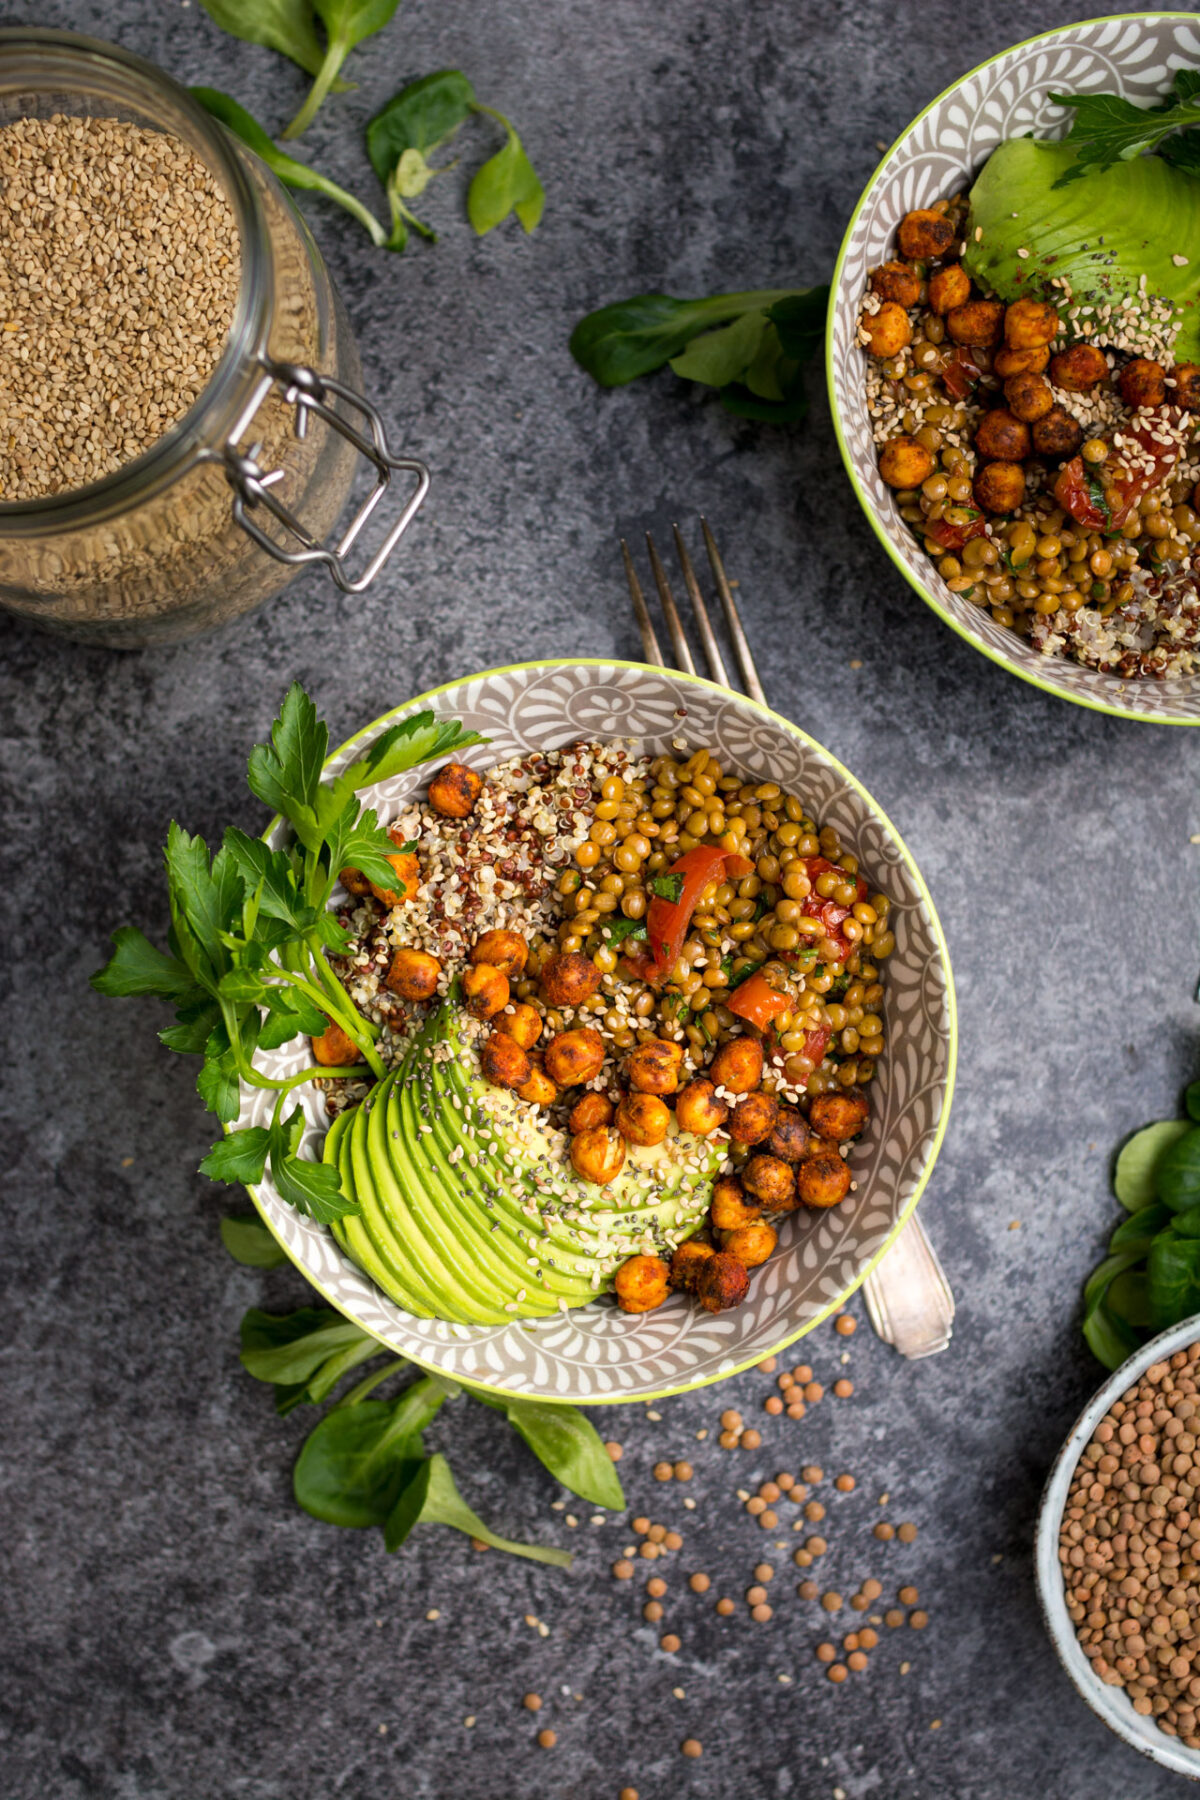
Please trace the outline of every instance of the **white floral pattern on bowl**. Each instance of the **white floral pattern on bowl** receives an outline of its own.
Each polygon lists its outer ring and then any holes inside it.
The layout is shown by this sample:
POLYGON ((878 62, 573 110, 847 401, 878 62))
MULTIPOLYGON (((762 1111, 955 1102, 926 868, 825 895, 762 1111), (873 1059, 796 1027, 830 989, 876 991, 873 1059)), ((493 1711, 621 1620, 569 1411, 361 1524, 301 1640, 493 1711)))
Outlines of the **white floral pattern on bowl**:
MULTIPOLYGON (((586 734, 634 737, 660 751, 681 733, 693 744, 714 746, 723 765, 802 793, 821 822, 832 824, 892 902, 897 948, 887 964, 885 1008, 888 1044, 873 1091, 875 1116, 854 1161, 858 1192, 834 1213, 787 1221, 776 1257, 754 1277, 749 1301, 734 1312, 712 1317, 676 1296, 654 1314, 628 1318, 608 1299, 548 1320, 475 1328, 415 1318, 390 1301, 342 1252, 330 1234, 283 1203, 269 1178, 251 1192, 260 1211, 291 1259, 330 1302, 398 1353, 450 1376, 508 1393, 574 1402, 626 1401, 705 1384, 759 1360, 810 1328, 859 1283, 914 1205, 929 1176, 945 1127, 953 1081, 955 1046, 953 990, 944 939, 927 890, 904 844, 864 790, 821 747, 778 716, 709 683, 638 665, 615 663, 543 663, 492 671, 422 696, 367 726, 329 759, 334 772, 393 721, 426 706, 485 734, 491 741, 465 757, 479 769, 535 747, 556 747, 586 734)), ((427 769, 364 789, 363 799, 390 819, 429 778, 427 769)), ((318 1156, 327 1121, 322 1097, 308 1086, 297 1091, 307 1119, 303 1151, 318 1156)), ((255 1059, 271 1075, 293 1074, 309 1062, 306 1039, 255 1059)), ((270 1092, 243 1087, 240 1126, 266 1123, 272 1103, 270 1092)))
POLYGON ((950 626, 992 659, 1041 688, 1093 709, 1166 723, 1200 725, 1200 677, 1159 681, 1143 678, 1128 681, 1041 654, 966 598, 953 594, 900 516, 893 495, 880 478, 865 397, 863 355, 857 340, 857 322, 870 270, 894 255, 894 233, 902 216, 966 185, 1001 140, 1025 134, 1062 136, 1068 123, 1066 111, 1049 103, 1050 92, 1113 92, 1146 105, 1165 94, 1178 67, 1200 67, 1200 18, 1195 13, 1125 14, 1062 28, 1016 46, 971 72, 932 103, 890 149, 867 187, 844 238, 834 277, 827 340, 827 372, 835 427, 851 481, 877 534, 905 577, 950 626))

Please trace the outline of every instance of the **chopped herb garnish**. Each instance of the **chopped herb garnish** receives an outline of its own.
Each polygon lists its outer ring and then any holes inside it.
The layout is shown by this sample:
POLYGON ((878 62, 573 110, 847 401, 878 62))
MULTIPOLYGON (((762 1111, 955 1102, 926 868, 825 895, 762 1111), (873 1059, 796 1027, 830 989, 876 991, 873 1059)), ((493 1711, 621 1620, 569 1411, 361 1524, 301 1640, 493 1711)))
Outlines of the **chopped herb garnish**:
POLYGON ((601 935, 609 946, 614 946, 631 939, 645 939, 647 935, 645 921, 624 917, 608 921, 601 925, 601 935))
POLYGON ((653 878, 650 884, 651 891, 655 896, 673 903, 678 903, 682 895, 685 879, 684 873, 670 873, 653 878))

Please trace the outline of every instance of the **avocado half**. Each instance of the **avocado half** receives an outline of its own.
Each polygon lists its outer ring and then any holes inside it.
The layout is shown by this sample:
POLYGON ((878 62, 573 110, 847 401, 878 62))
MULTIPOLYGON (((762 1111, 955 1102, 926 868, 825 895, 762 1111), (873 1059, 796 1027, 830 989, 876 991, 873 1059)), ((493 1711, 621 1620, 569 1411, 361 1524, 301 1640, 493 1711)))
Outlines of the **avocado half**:
POLYGON ((632 1150, 622 1175, 602 1188, 580 1181, 563 1159, 561 1134, 539 1128, 533 1108, 482 1081, 473 1050, 463 1039, 456 1007, 448 1000, 429 1015, 400 1065, 356 1108, 338 1116, 325 1139, 324 1160, 338 1169, 344 1192, 360 1210, 330 1226, 347 1255, 398 1305, 418 1316, 470 1324, 508 1324, 516 1318, 545 1316, 592 1302, 624 1259, 638 1253, 666 1254, 698 1228, 707 1211, 712 1181, 724 1160, 724 1147, 681 1133, 651 1151, 632 1150))

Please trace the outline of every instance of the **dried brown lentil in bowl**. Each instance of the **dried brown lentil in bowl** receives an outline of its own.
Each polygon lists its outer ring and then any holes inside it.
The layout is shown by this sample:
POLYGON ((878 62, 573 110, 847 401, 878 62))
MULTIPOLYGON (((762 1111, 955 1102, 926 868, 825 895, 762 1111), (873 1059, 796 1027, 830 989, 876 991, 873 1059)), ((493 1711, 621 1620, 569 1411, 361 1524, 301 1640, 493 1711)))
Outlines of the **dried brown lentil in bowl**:
POLYGON ((1200 1667, 1195 1650, 1200 1637, 1200 1509, 1196 1509, 1196 1448, 1200 1435, 1200 1348, 1200 1341, 1152 1366, 1112 1404, 1081 1454, 1067 1497, 1060 1528, 1059 1555, 1068 1610, 1084 1653, 1103 1682, 1125 1688, 1137 1713, 1153 1718, 1165 1735, 1178 1737, 1191 1748, 1200 1748, 1200 1667))

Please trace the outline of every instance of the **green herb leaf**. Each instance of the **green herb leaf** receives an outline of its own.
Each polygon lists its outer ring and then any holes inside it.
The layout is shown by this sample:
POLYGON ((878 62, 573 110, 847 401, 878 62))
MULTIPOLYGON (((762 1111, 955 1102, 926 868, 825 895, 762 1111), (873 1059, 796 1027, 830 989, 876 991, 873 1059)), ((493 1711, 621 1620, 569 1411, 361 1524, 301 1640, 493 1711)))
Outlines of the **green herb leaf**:
POLYGON ((89 978, 91 987, 100 994, 111 997, 150 996, 176 1002, 185 1001, 197 995, 196 981, 192 973, 182 961, 159 950, 149 942, 141 931, 133 927, 122 927, 112 935, 114 950, 108 962, 89 978))
POLYGON ((1156 1172, 1159 1159, 1167 1148, 1191 1129, 1186 1120, 1170 1120, 1153 1124, 1134 1134, 1123 1146, 1116 1161, 1113 1185, 1116 1198, 1131 1213, 1150 1204, 1157 1197, 1156 1172))
POLYGON ((327 177, 279 149, 264 129, 251 114, 230 96, 210 87, 198 86, 190 90, 199 103, 258 155, 285 185, 298 190, 320 193, 350 212, 364 227, 377 247, 389 247, 388 233, 365 205, 354 196, 327 177))
POLYGON ((1082 1332, 1090 1348, 1103 1365, 1110 1370, 1115 1370, 1138 1349, 1142 1340, 1140 1334, 1110 1311, 1104 1301, 1100 1301, 1084 1320, 1082 1332))
POLYGON ((1114 1230, 1109 1241, 1109 1252, 1140 1247, 1142 1255, 1146 1253, 1155 1235, 1172 1221, 1172 1215, 1166 1207, 1156 1202, 1139 1209, 1123 1220, 1114 1230))
POLYGON ((476 732, 464 730, 459 720, 437 719, 433 713, 425 711, 391 726, 374 741, 362 757, 347 768, 340 779, 355 789, 386 779, 428 761, 442 758, 490 741, 476 732))
POLYGON ((325 1225, 336 1219, 358 1214, 360 1207, 343 1193, 338 1172, 332 1165, 300 1157, 297 1151, 303 1130, 304 1116, 301 1107, 296 1107, 286 1119, 277 1120, 271 1129, 270 1169, 272 1177, 281 1197, 299 1211, 325 1225))
POLYGON ((367 1401, 330 1411, 316 1426, 304 1444, 294 1469, 293 1490, 299 1505, 313 1516, 342 1527, 361 1528, 384 1525, 425 1458, 421 1434, 446 1399, 446 1387, 434 1377, 416 1381, 393 1402, 367 1401))
POLYGON ((385 1545, 390 1552, 398 1549, 418 1523, 448 1525, 493 1547, 524 1558, 567 1568, 572 1560, 570 1553, 544 1546, 521 1544, 496 1535, 460 1497, 448 1464, 443 1456, 435 1455, 424 1464, 399 1498, 385 1525, 385 1545))
POLYGON ((265 1224, 257 1215, 234 1216, 230 1214, 220 1220, 220 1234, 225 1247, 234 1260, 245 1266, 259 1268, 271 1268, 285 1265, 289 1260, 286 1253, 265 1224))
POLYGON ((506 130, 506 144, 478 170, 468 189, 467 208, 470 223, 478 235, 484 235, 514 212, 527 235, 532 232, 541 220, 545 203, 545 191, 515 130, 509 121, 492 108, 475 103, 473 110, 487 114, 497 120, 506 130))
POLYGON ((1184 1098, 1185 1108, 1190 1118, 1200 1122, 1200 1081, 1195 1081, 1190 1084, 1185 1091, 1184 1098))
POLYGON ((1050 93, 1051 102, 1074 109, 1074 116, 1065 143, 1076 152, 1074 164, 1053 183, 1059 188, 1093 171, 1098 171, 1158 149, 1171 134, 1200 125, 1200 105, 1193 103, 1194 90, 1190 81, 1180 89, 1177 78, 1178 101, 1147 109, 1113 94, 1070 95, 1050 93))
MULTIPOLYGON (((324 59, 324 51, 317 32, 311 0, 201 0, 201 4, 217 26, 238 39, 271 48, 286 56, 310 75, 316 76, 324 59)), ((338 81, 334 91, 346 91, 352 84, 338 81)))
POLYGON ((1147 1259, 1148 1294, 1151 1325, 1156 1332, 1190 1317, 1200 1310, 1200 1239, 1180 1236, 1171 1228, 1155 1238, 1147 1259))
POLYGON ((669 873, 654 877, 650 883, 651 892, 657 897, 677 905, 681 898, 685 882, 684 873, 669 873))
POLYGON ((1143 1270, 1129 1268, 1115 1276, 1109 1286, 1104 1302, 1111 1314, 1136 1330, 1144 1330, 1152 1324, 1152 1318, 1147 1273, 1143 1270))
POLYGON ((367 152, 375 172, 385 187, 404 152, 414 150, 424 159, 453 136, 470 115, 475 96, 470 80, 458 70, 441 70, 409 83, 372 117, 366 129, 367 152))
POLYGON ((669 367, 681 377, 719 388, 735 381, 747 371, 756 356, 768 325, 766 309, 756 309, 745 312, 728 325, 692 338, 685 350, 671 359, 669 367))
POLYGON ((232 1052, 226 1052, 218 1057, 208 1057, 197 1078, 196 1088, 207 1109, 212 1112, 225 1124, 233 1123, 240 1113, 240 1091, 237 1071, 232 1052))
POLYGON ((1173 1229, 1180 1237, 1193 1238, 1200 1238, 1200 1205, 1196 1205, 1174 1215, 1171 1219, 1173 1229))
MULTIPOLYGON (((254 1183, 262 1179, 271 1140, 270 1132, 265 1127, 249 1127, 228 1134, 214 1146, 199 1166, 199 1172, 212 1179, 234 1184, 254 1183)), ((249 1221, 264 1230, 260 1220, 249 1221)))
POLYGON ((1190 1125, 1164 1148, 1155 1164, 1154 1177, 1159 1199, 1173 1212, 1181 1212, 1200 1202, 1200 1125, 1190 1125))
POLYGON ((306 1383, 329 1358, 354 1345, 365 1346, 377 1355, 382 1349, 377 1340, 331 1308, 307 1306, 287 1315, 272 1315, 258 1309, 249 1309, 241 1321, 241 1364, 255 1379, 274 1384, 306 1383))
POLYGON ((620 1510, 626 1503, 614 1465, 596 1430, 584 1414, 574 1406, 512 1400, 505 1405, 505 1413, 511 1425, 552 1475, 571 1491, 593 1504, 620 1510))
POLYGON ((602 387, 616 387, 662 367, 681 354, 695 337, 748 312, 756 314, 791 296, 792 290, 768 290, 711 296, 707 298, 681 299, 657 292, 638 295, 590 313, 575 327, 569 343, 572 356, 602 387))
POLYGON ((314 7, 326 30, 327 45, 309 94, 300 110, 282 135, 286 138, 299 137, 312 121, 328 93, 333 89, 346 57, 359 43, 383 29, 393 16, 399 0, 313 0, 314 7))
POLYGON ((623 917, 605 919, 600 926, 601 935, 610 948, 630 940, 643 940, 648 936, 644 919, 639 920, 623 917))

